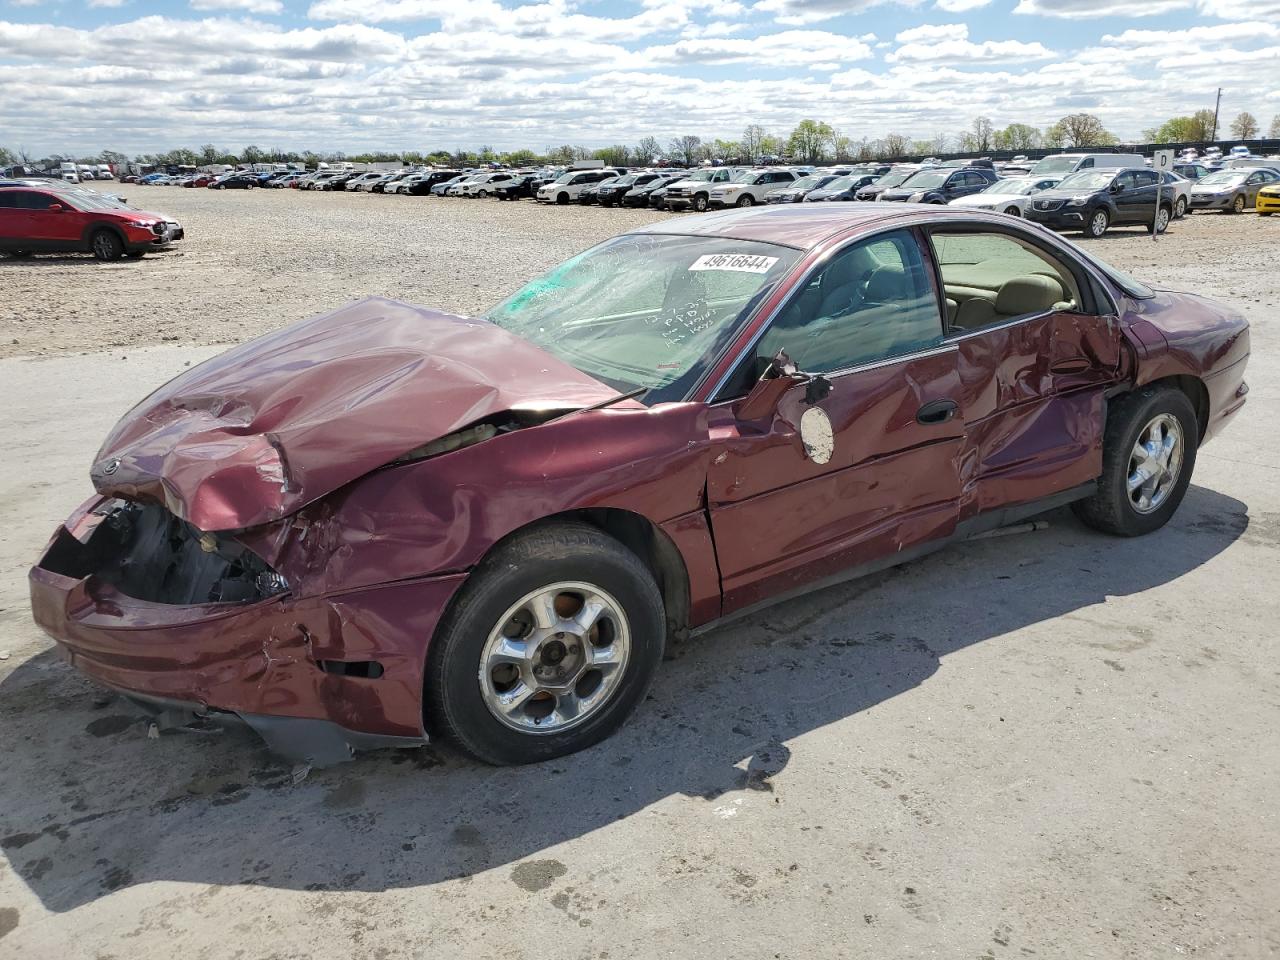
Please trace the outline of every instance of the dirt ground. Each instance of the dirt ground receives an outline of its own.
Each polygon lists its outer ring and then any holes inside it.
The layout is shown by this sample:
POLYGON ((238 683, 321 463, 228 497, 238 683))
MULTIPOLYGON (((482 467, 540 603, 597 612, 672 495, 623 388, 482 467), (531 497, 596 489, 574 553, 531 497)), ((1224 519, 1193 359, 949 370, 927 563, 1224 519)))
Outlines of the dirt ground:
POLYGON ((180 251, 109 266, 78 256, 0 263, 3 389, 0 564, 0 959, 44 960, 568 958, 1059 958, 1205 957, 1256 960, 1280 956, 1280 698, 1280 450, 1271 438, 1280 414, 1280 218, 1193 215, 1157 243, 1131 230, 1085 245, 1136 276, 1232 301, 1254 324, 1249 403, 1225 434, 1202 450, 1191 489, 1175 520, 1154 536, 1121 542, 1089 532, 1060 510, 1042 532, 960 544, 925 560, 786 604, 676 647, 643 708, 617 737, 570 759, 518 769, 483 768, 443 746, 371 754, 298 781, 247 734, 176 731, 151 740, 132 710, 106 698, 59 661, 29 616, 24 573, 57 523, 89 493, 87 466, 108 426, 153 386, 231 342, 370 293, 474 312, 565 255, 658 214, 409 198, 136 189, 134 200, 182 219, 191 237, 180 251))

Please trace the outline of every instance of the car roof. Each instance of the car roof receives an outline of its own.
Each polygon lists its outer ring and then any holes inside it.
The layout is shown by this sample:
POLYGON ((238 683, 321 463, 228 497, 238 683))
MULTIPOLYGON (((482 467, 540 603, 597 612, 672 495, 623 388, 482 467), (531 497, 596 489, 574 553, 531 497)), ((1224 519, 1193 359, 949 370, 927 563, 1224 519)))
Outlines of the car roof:
MULTIPOLYGON (((661 221, 630 232, 636 234, 682 235, 765 242, 806 250, 812 249, 834 236, 860 225, 918 218, 923 209, 917 204, 798 204, 797 205, 757 206, 696 215, 661 221)), ((926 210, 939 219, 970 219, 974 211, 932 204, 926 210)))

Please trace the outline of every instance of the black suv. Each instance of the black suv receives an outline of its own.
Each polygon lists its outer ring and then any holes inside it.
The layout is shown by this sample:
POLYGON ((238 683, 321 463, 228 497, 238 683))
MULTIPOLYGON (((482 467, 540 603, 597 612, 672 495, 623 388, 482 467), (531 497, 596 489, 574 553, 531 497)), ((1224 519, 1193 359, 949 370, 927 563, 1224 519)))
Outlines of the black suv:
POLYGON ((1172 189, 1162 191, 1159 214, 1156 210, 1158 175, 1154 170, 1129 168, 1117 170, 1095 169, 1070 174, 1054 187, 1037 194, 1026 208, 1026 218, 1056 229, 1080 230, 1088 237, 1099 238, 1113 225, 1143 225, 1149 228, 1154 220, 1157 232, 1163 232, 1172 216, 1175 199, 1172 189))
POLYGON ((461 171, 453 170, 435 170, 427 173, 404 188, 402 192, 409 195, 420 196, 430 195, 432 187, 458 176, 461 171))
POLYGON ((919 169, 898 186, 882 191, 876 199, 882 201, 905 201, 938 204, 944 204, 953 199, 982 191, 999 178, 993 170, 979 167, 951 168, 936 168, 919 169))

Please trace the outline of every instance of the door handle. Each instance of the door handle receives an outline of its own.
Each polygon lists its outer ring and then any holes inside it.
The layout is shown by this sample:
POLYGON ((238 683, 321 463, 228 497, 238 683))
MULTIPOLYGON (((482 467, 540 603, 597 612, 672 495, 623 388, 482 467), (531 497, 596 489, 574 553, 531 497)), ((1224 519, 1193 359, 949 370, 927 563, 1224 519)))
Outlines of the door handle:
POLYGON ((1064 359, 1052 364, 1049 369, 1051 373, 1059 375, 1070 375, 1084 372, 1091 368, 1092 364, 1088 358, 1083 356, 1064 359))
POLYGON ((949 399, 939 399, 927 403, 920 407, 915 418, 920 424, 931 425, 944 423, 948 421, 955 415, 959 408, 958 404, 954 401, 949 399))

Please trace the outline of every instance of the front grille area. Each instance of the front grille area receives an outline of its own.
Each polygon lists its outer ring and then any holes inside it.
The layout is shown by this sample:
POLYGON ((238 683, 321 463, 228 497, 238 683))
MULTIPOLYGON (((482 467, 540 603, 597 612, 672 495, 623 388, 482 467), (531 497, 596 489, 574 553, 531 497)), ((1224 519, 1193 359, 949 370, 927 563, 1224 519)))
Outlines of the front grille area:
POLYGON ((1048 212, 1060 209, 1063 205, 1064 201, 1058 200, 1035 200, 1032 205, 1036 211, 1048 212))
POLYGON ((201 531, 170 513, 163 505, 116 499, 104 502, 93 511, 102 518, 84 544, 63 530, 40 565, 51 572, 78 579, 93 575, 128 597, 149 602, 181 605, 254 602, 287 591, 287 583, 259 557, 228 536, 201 531))

